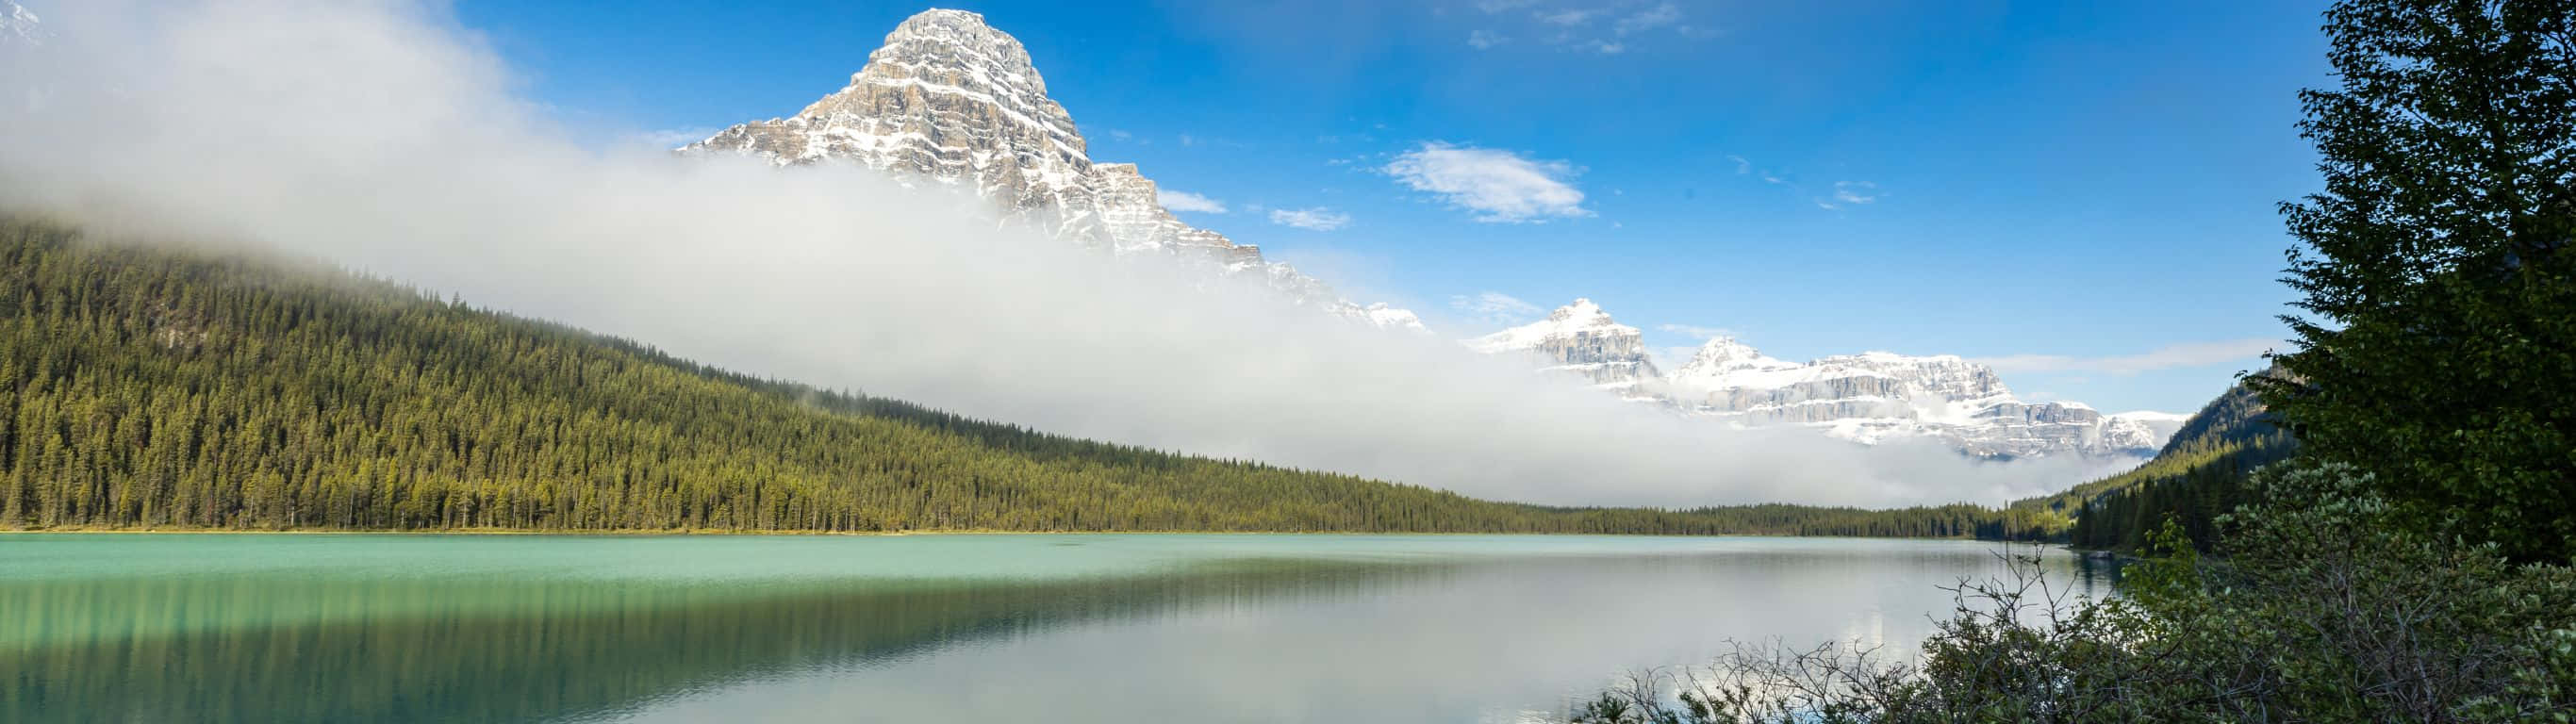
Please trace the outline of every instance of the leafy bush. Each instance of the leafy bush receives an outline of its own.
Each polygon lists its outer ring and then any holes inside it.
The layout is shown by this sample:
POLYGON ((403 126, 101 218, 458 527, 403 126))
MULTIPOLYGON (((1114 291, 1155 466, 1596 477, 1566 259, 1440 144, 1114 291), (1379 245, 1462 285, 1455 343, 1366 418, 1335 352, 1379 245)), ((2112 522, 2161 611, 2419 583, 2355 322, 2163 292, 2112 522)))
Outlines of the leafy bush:
POLYGON ((2576 717, 2576 568, 2510 564, 2497 546, 2428 536, 2389 523, 2395 509, 2374 491, 2377 481, 2346 466, 2267 470, 2253 481, 2268 504, 2241 507, 2222 521, 2224 557, 2203 557, 2171 525, 2156 538, 2157 554, 2124 572, 2123 597, 2083 601, 2048 583, 2034 557, 2015 557, 2008 579, 1960 585, 1958 609, 1924 645, 1920 656, 1899 659, 1877 650, 1834 643, 1809 649, 1743 645, 1702 670, 1648 673, 1575 708, 1570 720, 1583 724, 1904 724, 1938 722, 2564 722, 2576 717))

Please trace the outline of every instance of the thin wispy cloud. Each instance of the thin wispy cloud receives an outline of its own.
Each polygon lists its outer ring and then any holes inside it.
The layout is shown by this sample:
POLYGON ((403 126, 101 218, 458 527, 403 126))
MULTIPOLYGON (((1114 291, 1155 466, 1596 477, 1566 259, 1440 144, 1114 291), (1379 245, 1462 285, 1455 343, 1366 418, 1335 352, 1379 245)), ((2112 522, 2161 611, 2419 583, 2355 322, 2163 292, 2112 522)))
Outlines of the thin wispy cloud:
POLYGON ((1707 339, 1724 336, 1733 337, 1732 332, 1724 328, 1682 324, 1660 324, 1657 328, 1664 331, 1700 339, 1707 339))
POLYGON ((1540 12, 1534 17, 1541 22, 1553 25, 1568 26, 1577 26, 1586 24, 1602 11, 1586 9, 1563 9, 1561 10, 1540 12))
POLYGON ((1725 157, 1736 164, 1736 174, 1741 175, 1749 174, 1752 170, 1752 163, 1743 157, 1734 155, 1729 155, 1725 157))
POLYGON ((1272 223, 1312 231, 1333 231, 1347 226, 1352 218, 1346 213, 1336 212, 1324 207, 1311 207, 1299 209, 1272 209, 1267 216, 1272 223))
POLYGON ((1500 292, 1485 291, 1470 295, 1453 295, 1450 299, 1450 308, 1474 321, 1494 325, 1506 325, 1522 322, 1539 315, 1546 310, 1536 305, 1500 292))
MULTIPOLYGON (((1616 55, 1629 51, 1631 40, 1661 31, 1693 36, 1694 32, 1680 6, 1671 2, 1644 3, 1637 0, 1614 0, 1606 3, 1527 0, 1487 0, 1474 6, 1493 19, 1486 22, 1522 23, 1522 36, 1565 51, 1616 55)), ((1488 27, 1470 33, 1469 46, 1486 50, 1506 42, 1506 35, 1488 27)))
POLYGON ((1581 206, 1586 196, 1570 182, 1580 171, 1567 162, 1533 160, 1508 151, 1436 142, 1428 142, 1398 156, 1381 170, 1411 189, 1435 194, 1452 206, 1476 213, 1475 221, 1490 223, 1517 223, 1592 216, 1593 212, 1581 206))
POLYGON ((1228 208, 1223 202, 1201 195, 1189 192, 1165 189, 1158 192, 1158 198, 1162 206, 1172 211, 1214 214, 1228 214, 1228 208))
POLYGON ((1620 35, 1626 35, 1676 25, 1682 20, 1683 16, 1678 7, 1671 3, 1662 3, 1648 9, 1622 17, 1614 23, 1614 32, 1620 35))
POLYGON ((2140 354, 2094 357, 2030 354, 1973 359, 2000 372, 2084 373, 2118 375, 2129 375, 2157 370, 2192 368, 2249 361, 2270 350, 2283 347, 2282 340, 2266 338, 2246 338, 2235 340, 2173 344, 2140 354))
POLYGON ((715 128, 691 127, 689 128, 661 129, 639 132, 629 137, 638 144, 667 148, 675 148, 706 139, 718 132, 715 128))
POLYGON ((1839 181, 1834 184, 1833 198, 1836 202, 1851 204, 1867 204, 1875 202, 1878 198, 1877 185, 1866 181, 1839 181))

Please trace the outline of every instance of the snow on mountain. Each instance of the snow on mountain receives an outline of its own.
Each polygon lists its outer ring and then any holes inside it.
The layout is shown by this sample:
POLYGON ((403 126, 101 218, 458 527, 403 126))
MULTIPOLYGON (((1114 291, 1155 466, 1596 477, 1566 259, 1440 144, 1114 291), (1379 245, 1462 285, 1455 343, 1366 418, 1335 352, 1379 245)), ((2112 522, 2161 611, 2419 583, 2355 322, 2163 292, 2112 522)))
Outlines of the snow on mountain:
POLYGON ((0 0, 0 44, 40 45, 46 37, 38 16, 17 3, 9 0, 0 0))
POLYGON ((2193 416, 2188 414, 2147 411, 2130 411, 2107 415, 2110 419, 2144 430, 2143 436, 2156 441, 2154 447, 2160 448, 2193 416))
POLYGON ((1994 458, 2033 457, 2064 453, 2101 456, 2151 454, 2180 422, 2156 412, 2107 416, 2079 403, 2020 401, 1990 368, 1951 355, 1911 356, 1880 352, 1833 356, 1802 363, 1771 357, 1737 339, 1723 336, 1706 341, 1687 363, 1662 376, 1647 359, 1638 329, 1618 323, 1588 299, 1579 299, 1538 322, 1468 341, 1470 347, 1488 354, 1524 353, 1536 355, 1543 370, 1575 373, 1628 399, 1660 402, 1686 414, 1744 426, 1805 425, 1837 437, 1872 444, 1900 437, 1937 437, 1968 454, 1994 458))
POLYGON ((1577 299, 1571 304, 1553 311, 1545 320, 1467 341, 1471 349, 1488 354, 1530 354, 1541 364, 1541 370, 1577 374, 1604 388, 1617 390, 1629 398, 1652 398, 1644 384, 1661 376, 1646 353, 1640 330, 1614 321, 1603 309, 1588 299, 1577 299))
POLYGON ((1415 313, 1404 309, 1393 308, 1383 303, 1374 303, 1358 311, 1366 317, 1366 321, 1380 328, 1406 330, 1416 332, 1424 332, 1428 331, 1415 313))
POLYGON ((1059 238, 1120 255, 1170 255, 1222 275, 1258 280, 1299 304, 1386 327, 1420 329, 1420 321, 1409 311, 1356 305, 1340 298, 1330 287, 1282 262, 1266 261, 1256 246, 1238 244, 1219 233, 1186 225, 1161 205, 1157 186, 1132 164, 1095 162, 1069 113, 1051 97, 1023 44, 970 11, 932 9, 900 22, 847 85, 790 117, 739 124, 679 150, 690 153, 729 152, 759 156, 781 166, 834 162, 855 163, 914 179, 967 188, 998 207, 1007 223, 1028 223, 1059 238))

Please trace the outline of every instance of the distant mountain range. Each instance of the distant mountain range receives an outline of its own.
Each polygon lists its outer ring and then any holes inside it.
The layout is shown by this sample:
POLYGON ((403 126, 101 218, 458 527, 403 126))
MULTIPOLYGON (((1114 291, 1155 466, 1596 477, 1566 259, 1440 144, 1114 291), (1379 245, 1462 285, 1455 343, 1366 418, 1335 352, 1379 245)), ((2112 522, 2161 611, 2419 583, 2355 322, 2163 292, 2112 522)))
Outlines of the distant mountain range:
POLYGON ((1653 363, 1637 327, 1620 324, 1589 299, 1578 299, 1540 321, 1468 341, 1471 348, 1487 354, 1527 354, 1545 371, 1575 374, 1622 398, 1742 426, 1791 424, 1814 427, 1839 438, 1872 444, 1905 437, 1933 437, 1974 456, 2002 459, 2068 454, 2142 457, 2153 454, 2184 416, 2144 411, 2107 415, 2076 402, 2021 402, 1991 368, 1953 356, 1911 356, 1880 352, 1833 356, 1802 363, 1773 358, 1730 336, 1708 340, 1686 364, 1666 374, 1653 363))
MULTIPOLYGON (((964 188, 995 205, 1007 222, 1029 224, 1061 239, 1121 255, 1168 255, 1225 277, 1255 277, 1293 302, 1387 328, 1424 329, 1415 313, 1381 304, 1363 306, 1339 297, 1329 286, 1222 234, 1183 223, 1159 203, 1157 186, 1132 164, 1095 162, 1069 113, 1052 98, 1024 46, 973 12, 933 9, 903 20, 846 86, 788 117, 738 124, 680 150, 687 153, 741 153, 784 165, 848 162, 895 173, 899 178, 964 188)), ((1770 358, 1731 338, 1711 339, 1690 362, 1667 376, 1650 361, 1637 328, 1618 324, 1589 300, 1578 300, 1542 321, 1469 341, 1478 352, 1534 354, 1545 369, 1573 373, 1622 396, 1737 425, 1798 424, 1862 444, 1923 435, 1945 440, 1971 456, 2009 458, 2063 454, 2144 456, 2153 452, 2181 417, 2159 413, 2102 414, 2077 403, 2023 403, 1987 368, 1952 356, 1912 357, 1875 352, 1796 363, 1770 358)))
POLYGON ((216 250, 216 245, 135 246, 0 213, 0 360, 0 507, 0 529, 652 530, 807 531, 957 530, 1589 533, 1987 537, 2038 535, 2003 512, 1964 504, 1889 510, 1767 505, 1689 509, 1552 507, 1480 500, 1430 488, 1069 438, 901 403, 738 374, 669 356, 642 344, 467 305, 311 261, 216 250))

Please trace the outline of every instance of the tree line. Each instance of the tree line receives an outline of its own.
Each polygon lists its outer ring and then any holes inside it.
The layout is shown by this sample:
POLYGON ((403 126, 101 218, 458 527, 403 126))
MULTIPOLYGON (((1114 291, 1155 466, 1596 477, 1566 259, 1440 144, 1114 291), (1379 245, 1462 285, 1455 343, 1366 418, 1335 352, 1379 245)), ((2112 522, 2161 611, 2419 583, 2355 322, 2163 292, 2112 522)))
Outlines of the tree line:
POLYGON ((1082 440, 950 414, 909 403, 737 374, 685 361, 641 344, 489 310, 305 261, 239 251, 185 250, 102 242, 55 223, 0 221, 0 528, 735 530, 749 531, 1092 530, 1512 532, 2000 537, 2012 533, 2004 512, 1967 506, 1884 511, 1768 506, 1683 510, 1549 507, 1484 501, 1418 486, 1082 440))
POLYGON ((2067 543, 2085 549, 2137 550, 2169 520, 2181 526, 2190 539, 2206 547, 2217 539, 2217 520, 2239 506, 2254 502, 2247 483, 2256 470, 2294 455, 2298 443, 2269 412, 2252 387, 2239 383, 2188 419, 2154 458, 2132 470, 2076 486, 2059 494, 2017 502, 2013 508, 2073 518, 2065 530, 2067 543))

